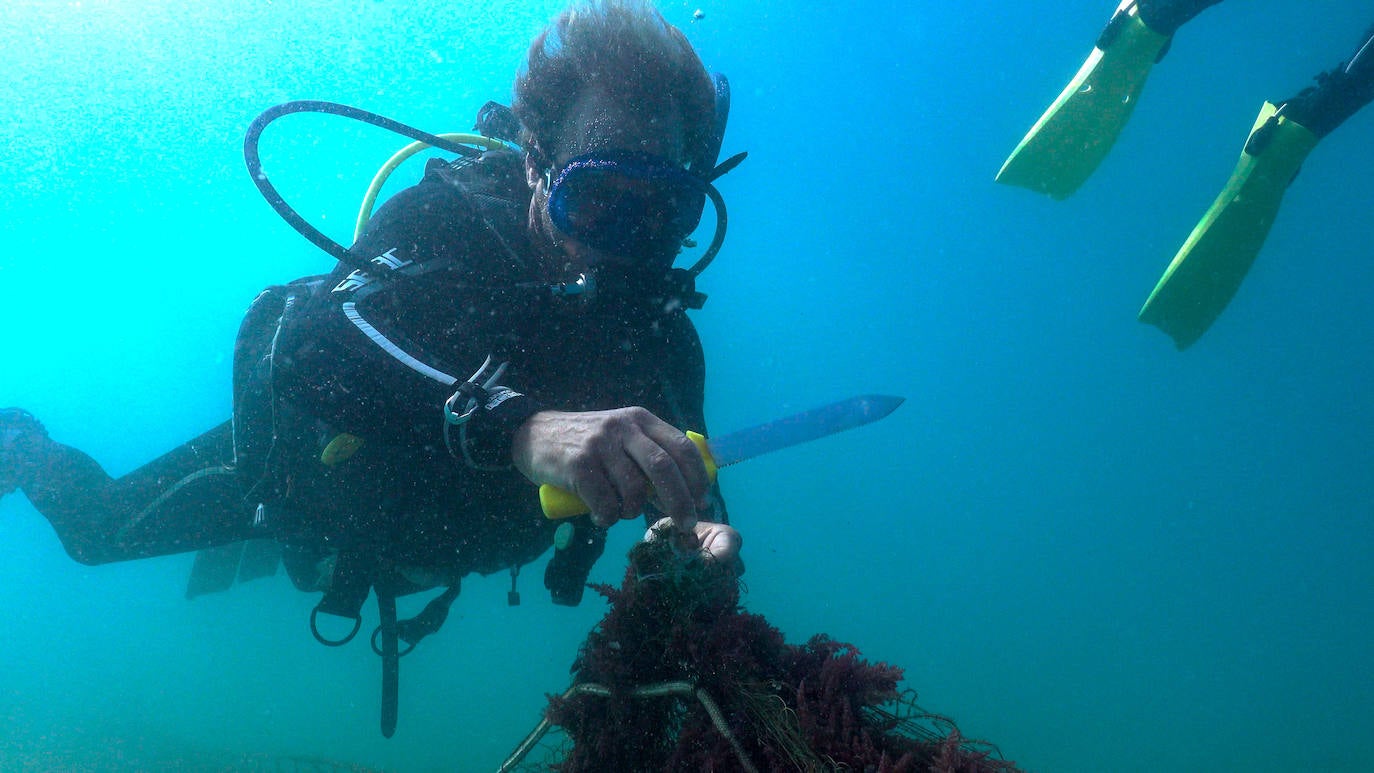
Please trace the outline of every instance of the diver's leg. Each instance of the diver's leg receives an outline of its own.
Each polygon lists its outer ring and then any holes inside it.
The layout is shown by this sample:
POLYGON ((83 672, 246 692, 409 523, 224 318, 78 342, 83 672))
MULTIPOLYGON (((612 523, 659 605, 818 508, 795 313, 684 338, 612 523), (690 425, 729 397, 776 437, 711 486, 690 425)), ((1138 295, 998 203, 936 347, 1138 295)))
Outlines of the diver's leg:
POLYGON ((1132 114, 1154 64, 1164 56, 1178 27, 1221 0, 1122 0, 1094 45, 1093 51, 1049 108, 1044 112, 1006 160, 996 177, 997 182, 1024 187, 1062 200, 1078 189, 1104 160, 1132 114))
POLYGON ((1280 104, 1288 117, 1308 129, 1319 139, 1324 137, 1374 98, 1374 26, 1366 32, 1351 58, 1330 71, 1319 74, 1315 77, 1316 84, 1280 104))
POLYGON ((50 439, 40 423, 21 410, 0 410, 0 450, 0 486, 21 488, 39 512, 50 522, 68 554, 83 564, 99 564, 190 551, 259 536, 252 532, 254 507, 246 503, 232 467, 232 430, 227 422, 119 479, 112 478, 88 454, 50 439))
POLYGON ((1316 77, 1317 84, 1278 104, 1265 103, 1251 129, 1238 162, 1223 189, 1176 254, 1139 313, 1140 320, 1156 326, 1172 337, 1180 350, 1191 345, 1208 329, 1232 298, 1258 254, 1277 215, 1282 198, 1304 160, 1321 139, 1374 98, 1374 28, 1370 28, 1348 61, 1316 77))
POLYGON ((46 460, 51 442, 43 425, 28 412, 17 408, 0 409, 0 499, 18 489, 32 484, 46 460))
POLYGON ((1171 36, 1183 25, 1211 6, 1218 4, 1222 0, 1138 0, 1138 12, 1142 21, 1152 30, 1164 36, 1171 36))
POLYGON ((0 419, 0 494, 7 494, 19 487, 48 520, 68 553, 77 561, 88 564, 103 563, 105 524, 112 519, 106 514, 108 507, 102 500, 114 481, 96 462, 83 452, 50 439, 42 425, 28 413, 17 409, 5 409, 0 419))

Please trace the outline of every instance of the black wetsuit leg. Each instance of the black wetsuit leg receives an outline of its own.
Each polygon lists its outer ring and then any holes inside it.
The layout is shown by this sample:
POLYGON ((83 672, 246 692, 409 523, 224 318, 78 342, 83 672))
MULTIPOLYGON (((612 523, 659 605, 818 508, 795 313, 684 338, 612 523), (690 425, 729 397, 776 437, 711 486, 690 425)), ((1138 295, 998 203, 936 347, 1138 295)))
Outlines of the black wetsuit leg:
POLYGON ((1374 98, 1374 26, 1365 33, 1351 58, 1330 71, 1316 75, 1316 85, 1308 88, 1282 103, 1286 115, 1315 134, 1319 139, 1324 137, 1374 98))
POLYGON ((1150 29, 1164 36, 1171 36, 1183 25, 1211 6, 1218 4, 1222 0, 1139 0, 1138 9, 1140 20, 1150 29))
POLYGON ((247 502, 232 465, 232 428, 228 421, 125 476, 113 479, 87 453, 49 440, 38 450, 33 479, 21 486, 35 508, 49 520, 67 552, 82 564, 98 564, 185 552, 261 536, 253 532, 254 505, 247 502))

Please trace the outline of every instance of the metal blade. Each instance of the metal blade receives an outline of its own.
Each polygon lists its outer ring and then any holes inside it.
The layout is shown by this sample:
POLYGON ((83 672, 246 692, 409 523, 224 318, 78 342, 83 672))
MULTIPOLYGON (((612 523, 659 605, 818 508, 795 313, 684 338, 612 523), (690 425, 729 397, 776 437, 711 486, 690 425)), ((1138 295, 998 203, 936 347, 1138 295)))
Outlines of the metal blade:
POLYGON ((873 422, 886 417, 905 400, 901 397, 882 395, 862 395, 710 439, 708 443, 714 462, 720 468, 767 453, 810 441, 873 422))

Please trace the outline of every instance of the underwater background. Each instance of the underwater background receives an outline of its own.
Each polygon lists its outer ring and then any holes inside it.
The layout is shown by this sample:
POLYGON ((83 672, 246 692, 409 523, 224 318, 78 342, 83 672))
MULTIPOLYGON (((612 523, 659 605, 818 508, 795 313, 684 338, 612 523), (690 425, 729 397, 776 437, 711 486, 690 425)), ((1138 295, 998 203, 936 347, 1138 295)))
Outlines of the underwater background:
MULTIPOLYGON (((718 183, 730 206, 730 238, 699 286, 711 299, 695 317, 708 352, 708 421, 716 434, 864 391, 905 395, 908 403, 882 423, 727 470, 721 480, 745 544, 747 604, 798 642, 822 631, 902 668, 919 701, 1032 771, 1374 771, 1374 331, 1367 312, 1374 287, 1374 108, 1353 117, 1310 155, 1253 270, 1217 324, 1187 352, 1133 317, 1161 272, 1227 178, 1262 101, 1287 98, 1351 54, 1374 14, 1365 0, 1223 2, 1182 28, 1111 155, 1079 192, 1062 202, 992 183, 1000 163, 1077 69, 1113 10, 1112 0, 805 3, 665 0, 660 7, 735 88, 724 155, 748 149, 749 160, 718 183)), ((331 261, 284 224, 261 199, 243 168, 242 134, 258 112, 289 99, 323 99, 362 107, 431 131, 466 131, 486 99, 506 100, 526 43, 563 4, 558 2, 8 0, 0 10, 1 406, 21 405, 42 418, 53 437, 86 450, 119 475, 227 418, 233 338, 244 308, 263 286, 330 269, 331 261)), ((574 610, 550 604, 537 563, 521 575, 522 606, 506 606, 509 575, 469 578, 445 628, 401 661, 400 729, 390 741, 378 733, 379 663, 363 640, 328 650, 311 639, 306 620, 318 597, 294 591, 283 574, 188 602, 183 596, 191 555, 90 568, 71 562, 45 522, 18 493, 0 502, 0 770, 214 768, 309 756, 394 771, 493 770, 536 723, 547 694, 564 690, 577 646, 605 609, 593 594, 574 610)), ((289 116, 264 134, 264 165, 290 203, 344 242, 371 174, 406 140, 338 117, 289 116)), ((638 526, 620 526, 592 578, 617 583, 638 526)), ((387 191, 419 177, 414 161, 387 191)))

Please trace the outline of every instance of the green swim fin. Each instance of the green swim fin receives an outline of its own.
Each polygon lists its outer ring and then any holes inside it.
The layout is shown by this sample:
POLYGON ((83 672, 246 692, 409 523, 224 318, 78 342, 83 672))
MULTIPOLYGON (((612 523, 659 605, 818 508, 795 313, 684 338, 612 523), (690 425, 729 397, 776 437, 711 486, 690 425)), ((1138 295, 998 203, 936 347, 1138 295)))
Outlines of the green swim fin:
POLYGON ((1025 136, 998 172, 996 180, 1047 194, 1056 199, 1065 199, 1084 183, 1106 156, 1130 116, 1153 65, 1163 53, 1171 37, 1152 31, 1139 17, 1136 0, 1124 0, 1097 41, 1094 50, 1065 89, 1025 136))
POLYGON ((1284 116, 1279 108, 1266 101, 1254 125, 1236 167, 1226 185, 1177 253, 1140 311, 1139 320, 1158 327, 1173 338, 1179 351, 1186 348, 1203 335, 1234 295, 1261 248, 1275 218, 1284 193, 1318 139, 1309 129, 1284 116))

